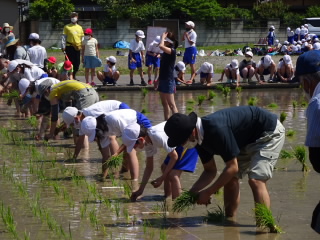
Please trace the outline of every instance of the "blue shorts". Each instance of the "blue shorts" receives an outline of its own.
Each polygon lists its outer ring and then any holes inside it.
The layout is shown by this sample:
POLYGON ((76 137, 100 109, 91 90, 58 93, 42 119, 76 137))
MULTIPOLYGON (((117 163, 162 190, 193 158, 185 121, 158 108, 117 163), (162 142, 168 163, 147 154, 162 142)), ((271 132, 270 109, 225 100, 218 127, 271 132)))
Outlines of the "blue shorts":
POLYGON ((263 74, 263 75, 267 75, 271 73, 270 72, 269 67, 268 69, 264 69, 263 74))
POLYGON ((196 60, 197 52, 197 48, 193 46, 193 47, 186 48, 185 51, 183 58, 183 62, 186 64, 195 64, 196 60))
POLYGON ((84 68, 94 68, 101 67, 102 63, 100 59, 95 56, 84 56, 84 68))
MULTIPOLYGON (((186 151, 183 156, 181 156, 183 152, 184 148, 181 146, 179 146, 175 149, 178 154, 178 159, 176 163, 173 168, 173 169, 180 170, 188 172, 194 172, 195 170, 198 159, 198 153, 196 149, 194 148, 186 150, 186 151)), ((164 161, 165 166, 166 165, 169 163, 170 159, 169 154, 164 161)))
POLYGON ((268 43, 268 46, 270 46, 274 45, 274 39, 275 38, 271 37, 267 39, 268 43))
POLYGON ((290 36, 292 37, 288 37, 287 40, 289 43, 293 44, 294 40, 294 36, 290 36))
POLYGON ((155 67, 159 68, 160 66, 160 58, 159 58, 155 56, 146 55, 146 66, 148 67, 153 65, 155 67))
POLYGON ((300 35, 300 40, 305 39, 305 36, 307 35, 300 35))
POLYGON ((209 75, 210 74, 212 79, 213 77, 213 73, 206 73, 201 72, 200 74, 200 78, 207 78, 209 75))
POLYGON ((122 102, 119 106, 119 109, 130 109, 130 108, 127 104, 122 102))
POLYGON ((49 74, 45 73, 41 75, 40 78, 40 79, 48 77, 48 75, 49 74))
POLYGON ((294 41, 298 41, 298 39, 299 35, 297 34, 295 34, 294 37, 294 41))
POLYGON ((174 94, 176 91, 176 85, 175 80, 172 81, 160 80, 159 81, 158 91, 164 93, 174 94))
POLYGON ((145 126, 143 127, 148 128, 152 127, 152 125, 149 119, 144 115, 140 112, 136 112, 137 118, 137 123, 140 125, 145 126))
POLYGON ((142 63, 140 53, 132 53, 133 60, 134 58, 136 62, 131 62, 130 59, 130 54, 128 57, 128 67, 130 70, 138 68, 141 68, 142 67, 142 63))
POLYGON ((104 80, 104 83, 109 84, 114 84, 116 81, 114 79, 107 76, 106 76, 104 80))

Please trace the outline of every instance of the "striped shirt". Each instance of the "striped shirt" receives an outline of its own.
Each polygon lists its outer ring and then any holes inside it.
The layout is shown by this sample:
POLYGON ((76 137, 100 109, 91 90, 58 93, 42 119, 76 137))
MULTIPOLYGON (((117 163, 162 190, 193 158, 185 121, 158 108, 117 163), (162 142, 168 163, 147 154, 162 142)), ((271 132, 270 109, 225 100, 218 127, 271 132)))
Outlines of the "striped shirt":
POLYGON ((319 83, 317 87, 315 90, 314 94, 309 103, 308 107, 306 111, 307 123, 307 131, 305 145, 309 147, 320 147, 320 120, 319 122, 320 116, 320 92, 319 83))

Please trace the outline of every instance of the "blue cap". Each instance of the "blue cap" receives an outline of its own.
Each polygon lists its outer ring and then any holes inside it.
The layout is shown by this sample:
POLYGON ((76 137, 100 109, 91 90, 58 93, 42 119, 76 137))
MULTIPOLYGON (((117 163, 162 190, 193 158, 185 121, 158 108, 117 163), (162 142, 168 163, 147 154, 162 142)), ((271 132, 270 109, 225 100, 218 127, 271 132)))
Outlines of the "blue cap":
POLYGON ((296 71, 295 75, 298 76, 306 74, 311 74, 320 71, 320 51, 314 50, 312 50, 304 53, 298 57, 296 64, 296 71))

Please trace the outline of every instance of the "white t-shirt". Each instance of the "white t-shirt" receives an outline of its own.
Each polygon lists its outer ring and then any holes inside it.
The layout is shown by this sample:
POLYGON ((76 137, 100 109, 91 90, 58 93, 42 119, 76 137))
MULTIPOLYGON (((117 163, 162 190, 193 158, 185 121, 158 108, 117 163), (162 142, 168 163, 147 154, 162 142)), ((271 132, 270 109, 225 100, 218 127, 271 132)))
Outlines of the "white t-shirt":
POLYGON ((28 49, 29 59, 30 57, 30 62, 31 62, 37 66, 41 68, 45 67, 44 66, 44 60, 47 59, 47 53, 45 48, 40 45, 36 45, 28 49))
POLYGON ((287 36, 290 37, 294 36, 294 32, 292 31, 287 31, 287 36))
POLYGON ((201 66, 197 71, 196 74, 200 74, 201 72, 204 73, 212 73, 212 74, 214 73, 213 69, 213 65, 207 62, 204 62, 201 66))
POLYGON ((98 43, 96 39, 94 38, 92 38, 88 40, 84 39, 82 43, 82 45, 83 45, 85 49, 84 52, 84 56, 96 56, 97 52, 96 54, 96 47, 98 43))
POLYGON ((46 77, 46 78, 39 79, 35 81, 35 88, 38 95, 39 93, 38 89, 40 84, 45 81, 48 80, 49 80, 53 83, 51 84, 54 85, 60 82, 58 79, 50 77, 46 77))
POLYGON ((298 34, 299 36, 301 29, 300 28, 296 28, 295 33, 296 34, 298 34))
POLYGON ((300 35, 304 36, 305 35, 308 33, 308 29, 306 28, 301 28, 300 33, 300 35))
MULTIPOLYGON (((176 78, 178 78, 178 75, 180 71, 177 71, 175 68, 173 72, 173 77, 176 78)), ((184 73, 185 73, 185 71, 181 71, 184 73)))
POLYGON ((148 48, 148 52, 149 51, 153 53, 157 53, 158 54, 164 52, 159 48, 159 44, 157 44, 157 43, 153 41, 153 42, 150 43, 148 48))
POLYGON ((168 153, 172 152, 175 148, 170 148, 167 143, 168 137, 164 131, 164 127, 166 122, 163 122, 159 124, 152 127, 148 129, 148 135, 150 138, 152 142, 145 145, 145 152, 147 157, 149 157, 154 156, 157 152, 157 148, 163 148, 168 153))
MULTIPOLYGON (((235 69, 233 68, 232 68, 231 64, 227 64, 226 67, 227 68, 231 71, 235 69)), ((239 68, 237 68, 236 73, 237 75, 240 74, 239 68)))
POLYGON ((271 58, 271 61, 270 62, 266 61, 265 61, 262 63, 262 61, 262 60, 259 61, 257 65, 257 68, 259 68, 261 64, 263 64, 264 65, 262 66, 266 69, 270 67, 272 63, 274 63, 274 62, 271 58))
POLYGON ((190 48, 188 47, 196 46, 197 35, 195 31, 192 28, 191 30, 187 32, 190 40, 193 42, 192 46, 186 38, 184 40, 185 44, 185 48, 190 48))
POLYGON ((298 50, 298 49, 297 45, 292 45, 291 49, 292 47, 292 52, 297 52, 298 50))
MULTIPOLYGON (((108 64, 105 64, 104 68, 104 72, 109 72, 110 66, 109 68, 108 64)), ((115 73, 117 70, 115 66, 115 65, 111 67, 112 73, 115 73)))
POLYGON ((28 79, 31 83, 32 82, 41 78, 42 75, 46 73, 40 68, 36 66, 32 66, 31 68, 25 67, 24 70, 24 74, 21 74, 21 77, 24 78, 28 79))
POLYGON ((82 110, 83 114, 87 117, 87 116, 91 116, 96 118, 102 114, 106 114, 116 110, 119 110, 119 105, 120 107, 121 102, 116 100, 105 100, 96 103, 82 110))
POLYGON ((141 41, 137 42, 136 39, 134 39, 130 41, 130 50, 134 53, 140 53, 140 52, 145 50, 145 47, 143 42, 141 41))
POLYGON ((285 45, 284 44, 281 48, 280 52, 283 52, 287 50, 287 46, 285 45))
POLYGON ((301 52, 301 46, 302 45, 298 44, 296 46, 299 52, 300 50, 301 52))

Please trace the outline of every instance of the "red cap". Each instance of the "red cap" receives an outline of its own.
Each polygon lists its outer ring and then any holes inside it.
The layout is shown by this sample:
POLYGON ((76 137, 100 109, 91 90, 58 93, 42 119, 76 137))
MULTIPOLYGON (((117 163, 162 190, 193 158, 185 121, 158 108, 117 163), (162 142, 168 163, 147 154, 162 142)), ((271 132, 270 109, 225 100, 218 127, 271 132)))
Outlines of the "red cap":
POLYGON ((91 35, 93 34, 91 33, 93 33, 91 28, 87 28, 84 33, 84 34, 91 35))
POLYGON ((72 69, 72 62, 70 61, 65 61, 64 64, 64 69, 68 71, 72 69))
POLYGON ((48 61, 51 63, 55 64, 56 62, 56 58, 52 56, 48 58, 48 61))

